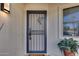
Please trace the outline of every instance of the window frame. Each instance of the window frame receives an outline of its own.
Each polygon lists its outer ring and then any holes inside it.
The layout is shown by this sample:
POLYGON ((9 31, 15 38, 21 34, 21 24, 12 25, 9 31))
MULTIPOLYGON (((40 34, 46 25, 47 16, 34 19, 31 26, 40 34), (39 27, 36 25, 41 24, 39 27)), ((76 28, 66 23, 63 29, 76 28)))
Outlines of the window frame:
POLYGON ((64 14, 63 16, 63 10, 66 9, 77 7, 79 6, 79 4, 74 5, 72 4, 68 5, 59 6, 58 11, 58 29, 59 27, 58 33, 59 39, 64 38, 72 38, 70 37, 75 38, 79 38, 79 36, 71 36, 63 35, 63 33, 64 29, 63 31, 64 23, 63 25, 64 19, 63 20, 64 16, 63 18, 64 14))
MULTIPOLYGON (((76 6, 72 7, 63 9, 63 31, 64 33, 64 10, 71 9, 78 7, 79 7, 79 6, 76 6)), ((69 21, 65 21, 67 23, 72 24, 70 23, 75 24, 73 23, 77 24, 78 21, 79 23, 79 21, 71 20, 69 21)), ((68 36, 70 35, 65 35, 63 34, 63 36, 68 36)), ((74 31, 74 37, 75 35, 75 29, 74 31)), ((72 26, 75 28, 75 25, 72 26)))

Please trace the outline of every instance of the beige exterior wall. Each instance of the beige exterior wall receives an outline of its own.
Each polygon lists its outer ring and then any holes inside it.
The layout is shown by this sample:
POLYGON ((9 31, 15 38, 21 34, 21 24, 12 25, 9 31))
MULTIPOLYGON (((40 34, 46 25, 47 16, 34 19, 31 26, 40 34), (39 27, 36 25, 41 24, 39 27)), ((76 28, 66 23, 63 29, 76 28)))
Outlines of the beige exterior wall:
POLYGON ((1 31, 0 32, 0 55, 24 55, 24 41, 23 43, 24 39, 24 5, 22 4, 10 4, 10 8, 11 6, 10 10, 10 14, 7 14, 1 11, 0 12, 0 24, 3 23, 5 23, 1 31))

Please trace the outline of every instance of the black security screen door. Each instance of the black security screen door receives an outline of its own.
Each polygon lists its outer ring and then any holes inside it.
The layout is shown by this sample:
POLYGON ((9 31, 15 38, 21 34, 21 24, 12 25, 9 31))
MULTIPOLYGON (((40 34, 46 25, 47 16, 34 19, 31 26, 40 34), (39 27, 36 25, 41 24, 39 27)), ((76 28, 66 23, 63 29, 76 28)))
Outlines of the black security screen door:
POLYGON ((46 33, 46 20, 47 22, 46 18, 47 12, 45 11, 37 11, 29 10, 31 11, 27 11, 27 52, 30 53, 46 53, 46 36, 47 38, 46 33))

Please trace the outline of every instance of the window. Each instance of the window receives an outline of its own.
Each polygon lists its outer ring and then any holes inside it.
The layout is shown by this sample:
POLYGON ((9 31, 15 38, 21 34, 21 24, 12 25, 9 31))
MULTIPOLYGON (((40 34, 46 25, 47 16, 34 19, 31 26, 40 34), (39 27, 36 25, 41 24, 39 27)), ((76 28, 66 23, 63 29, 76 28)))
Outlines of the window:
POLYGON ((75 6, 75 7, 68 8, 63 10, 63 35, 66 36, 79 36, 79 6, 75 6))

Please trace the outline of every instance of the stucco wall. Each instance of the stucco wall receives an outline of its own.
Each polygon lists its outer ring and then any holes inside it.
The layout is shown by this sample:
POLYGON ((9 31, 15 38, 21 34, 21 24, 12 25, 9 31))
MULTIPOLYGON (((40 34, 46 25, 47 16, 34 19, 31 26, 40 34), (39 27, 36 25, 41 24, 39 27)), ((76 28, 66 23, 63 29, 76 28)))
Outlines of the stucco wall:
POLYGON ((10 20, 9 24, 10 22, 9 27, 9 32, 10 38, 9 36, 10 42, 11 45, 9 45, 10 49, 9 52, 10 50, 10 55, 24 55, 24 32, 25 34, 24 27, 24 17, 25 19, 24 14, 25 16, 24 12, 25 14, 24 9, 24 4, 16 4, 18 3, 14 4, 15 3, 11 4, 11 9, 10 20))
POLYGON ((2 24, 4 24, 1 30, 0 31, 0 55, 8 55, 9 53, 8 54, 9 50, 9 46, 8 48, 9 42, 9 36, 8 38, 9 34, 9 29, 8 31, 9 27, 9 24, 8 26, 9 20, 9 16, 3 12, 1 10, 0 13, 0 28, 2 24))
POLYGON ((3 22, 4 24, 4 25, 1 31, 0 32, 0 55, 24 55, 24 41, 23 43, 24 39, 24 23, 23 25, 24 21, 23 23, 24 19, 24 5, 22 4, 16 4, 12 3, 14 4, 10 4, 10 8, 11 6, 10 10, 10 14, 7 14, 1 11, 0 12, 0 27, 3 22))

